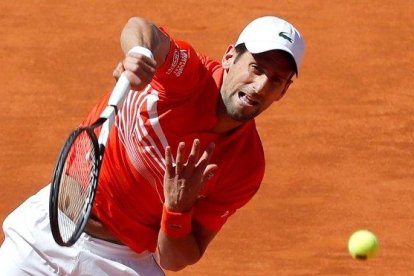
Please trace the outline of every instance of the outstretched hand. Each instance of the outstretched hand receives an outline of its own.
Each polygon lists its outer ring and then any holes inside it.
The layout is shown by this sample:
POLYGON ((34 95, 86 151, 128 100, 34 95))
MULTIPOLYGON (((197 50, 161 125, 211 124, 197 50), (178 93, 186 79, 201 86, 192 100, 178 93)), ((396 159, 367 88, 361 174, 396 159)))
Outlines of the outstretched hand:
POLYGON ((203 188, 205 183, 212 177, 217 169, 217 164, 210 164, 210 160, 215 147, 214 143, 209 144, 200 157, 200 140, 194 139, 192 146, 191 151, 187 159, 184 155, 185 145, 184 141, 179 143, 174 167, 174 159, 170 147, 166 147, 165 154, 166 168, 164 178, 164 189, 165 205, 169 210, 177 212, 185 212, 191 210, 195 203, 203 188))

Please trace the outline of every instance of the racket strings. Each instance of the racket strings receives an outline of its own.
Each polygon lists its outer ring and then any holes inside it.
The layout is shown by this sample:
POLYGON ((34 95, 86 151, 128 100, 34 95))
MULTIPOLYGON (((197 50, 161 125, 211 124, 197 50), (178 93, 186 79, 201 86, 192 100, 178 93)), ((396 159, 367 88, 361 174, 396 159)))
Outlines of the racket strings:
POLYGON ((58 224, 63 241, 66 242, 71 238, 76 230, 76 227, 81 223, 84 216, 91 192, 91 187, 95 177, 96 154, 93 142, 86 131, 82 131, 75 139, 69 150, 64 166, 60 181, 58 213, 58 224))

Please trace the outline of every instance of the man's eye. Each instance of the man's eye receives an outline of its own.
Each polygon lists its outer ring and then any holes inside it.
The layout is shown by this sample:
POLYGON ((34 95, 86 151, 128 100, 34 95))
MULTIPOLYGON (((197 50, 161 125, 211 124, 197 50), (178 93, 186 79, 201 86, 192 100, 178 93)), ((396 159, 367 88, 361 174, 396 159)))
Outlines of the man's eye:
POLYGON ((261 68, 256 64, 252 64, 251 66, 252 70, 254 73, 259 75, 264 73, 263 69, 261 68))

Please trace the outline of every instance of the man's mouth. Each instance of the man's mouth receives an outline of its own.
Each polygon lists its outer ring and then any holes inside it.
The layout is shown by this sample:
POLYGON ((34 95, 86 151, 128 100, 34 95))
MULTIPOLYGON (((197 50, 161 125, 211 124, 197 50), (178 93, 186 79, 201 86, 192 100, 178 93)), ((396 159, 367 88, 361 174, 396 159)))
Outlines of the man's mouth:
POLYGON ((245 105, 248 106, 254 106, 258 104, 258 101, 252 99, 252 97, 245 93, 240 91, 239 93, 238 91, 238 96, 239 100, 245 105))

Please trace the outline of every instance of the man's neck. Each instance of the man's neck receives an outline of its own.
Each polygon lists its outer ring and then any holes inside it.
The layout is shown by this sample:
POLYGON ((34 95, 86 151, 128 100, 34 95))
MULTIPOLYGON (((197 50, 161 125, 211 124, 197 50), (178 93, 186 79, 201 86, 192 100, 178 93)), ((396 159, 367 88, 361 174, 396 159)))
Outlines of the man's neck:
POLYGON ((212 131, 216 133, 221 134, 232 131, 244 123, 233 119, 227 114, 226 109, 220 97, 217 109, 218 122, 212 130, 212 131))
POLYGON ((224 119, 219 119, 218 123, 216 125, 212 130, 214 132, 219 134, 223 134, 232 131, 244 123, 242 122, 237 122, 233 120, 230 118, 222 118, 224 119), (229 119, 231 120, 228 120, 229 119))

